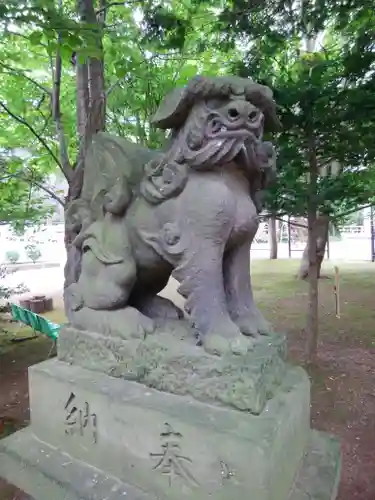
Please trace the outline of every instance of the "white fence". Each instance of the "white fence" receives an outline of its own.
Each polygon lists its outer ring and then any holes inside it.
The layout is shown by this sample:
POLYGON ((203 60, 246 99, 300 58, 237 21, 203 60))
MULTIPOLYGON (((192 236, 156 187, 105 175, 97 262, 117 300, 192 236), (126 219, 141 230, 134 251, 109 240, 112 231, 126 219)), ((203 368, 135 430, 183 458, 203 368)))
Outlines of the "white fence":
MULTIPOLYGON (((20 255, 19 262, 30 262, 26 254, 25 245, 34 244, 41 250, 40 262, 50 262, 64 265, 66 258, 64 242, 64 225, 55 226, 46 226, 37 232, 27 231, 23 237, 17 237, 4 227, 0 228, 0 262, 6 262, 6 253, 11 250, 17 251, 20 255)), ((349 226, 341 232, 341 240, 331 239, 329 243, 329 257, 334 260, 359 260, 367 261, 371 260, 371 236, 368 230, 361 226, 349 226)), ((269 258, 268 227, 267 223, 261 223, 252 247, 252 258, 269 258)), ((289 245, 285 238, 288 234, 284 232, 284 241, 278 243, 278 258, 300 258, 306 242, 294 238, 289 245)))
MULTIPOLYGON (((369 226, 347 226, 342 230, 340 230, 340 239, 336 238, 330 237, 326 251, 326 258, 333 260, 364 261, 371 261, 372 253, 371 232, 369 226)), ((281 236, 283 240, 278 242, 278 258, 300 258, 305 247, 306 241, 302 237, 303 229, 301 234, 294 234, 292 230, 290 236, 285 223, 281 236), (291 236, 290 243, 286 240, 291 236)), ((264 221, 260 226, 252 246, 252 258, 268 258, 270 252, 269 247, 268 224, 264 221)), ((278 233, 279 238, 281 233, 278 233)))

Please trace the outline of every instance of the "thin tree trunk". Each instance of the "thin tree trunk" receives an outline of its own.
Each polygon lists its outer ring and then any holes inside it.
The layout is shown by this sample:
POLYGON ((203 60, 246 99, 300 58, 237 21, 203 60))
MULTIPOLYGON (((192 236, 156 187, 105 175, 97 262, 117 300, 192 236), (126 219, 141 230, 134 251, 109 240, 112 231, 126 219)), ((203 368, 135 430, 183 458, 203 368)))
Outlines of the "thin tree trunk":
MULTIPOLYGON (((57 135, 59 143, 59 150, 61 165, 61 170, 68 182, 72 179, 73 170, 70 162, 65 134, 63 124, 61 118, 61 111, 60 107, 61 93, 62 65, 61 49, 62 43, 62 36, 61 32, 58 32, 56 49, 55 64, 54 69, 52 59, 51 62, 51 66, 53 83, 52 98, 52 115, 55 123, 57 135)), ((58 4, 59 12, 62 12, 63 6, 63 0, 58 0, 58 4)))
MULTIPOLYGON (((79 198, 81 192, 83 180, 84 159, 88 147, 94 134, 101 130, 105 130, 106 104, 106 98, 104 76, 104 67, 102 37, 103 37, 103 16, 97 19, 94 6, 95 0, 77 0, 77 8, 82 22, 88 23, 93 27, 91 32, 98 55, 94 57, 90 57, 87 61, 79 61, 79 53, 77 59, 77 118, 78 124, 77 128, 79 136, 79 151, 75 170, 75 174, 70 186, 69 199, 72 200, 79 198)), ((104 9, 104 3, 100 1, 100 7, 104 9)))
POLYGON ((79 57, 77 57, 76 68, 76 105, 77 127, 77 133, 79 138, 83 137, 85 133, 86 124, 88 115, 89 103, 88 75, 88 67, 87 62, 83 62, 79 61, 79 57))
POLYGON ((317 355, 318 333, 318 270, 317 247, 317 234, 316 230, 317 222, 317 184, 319 171, 317 162, 316 151, 315 136, 313 131, 308 131, 309 178, 308 215, 308 259, 309 263, 308 270, 308 310, 306 326, 306 349, 305 353, 307 362, 312 364, 315 360, 317 355))
POLYGON ((277 222, 275 217, 271 216, 268 221, 269 245, 270 243, 270 259, 273 260, 277 259, 278 255, 277 229, 277 222))
MULTIPOLYGON (((316 221, 316 251, 317 255, 316 255, 318 274, 318 278, 320 278, 321 270, 322 263, 325 255, 325 252, 328 240, 329 224, 329 215, 318 215, 316 221)), ((307 241, 302 257, 300 267, 298 273, 298 278, 304 280, 308 279, 309 271, 309 242, 307 241)))
MULTIPOLYGON (((76 78, 77 100, 77 131, 79 146, 76 164, 69 185, 69 189, 66 201, 66 206, 68 210, 71 202, 79 198, 82 190, 85 161, 85 155, 94 134, 105 129, 106 99, 104 84, 104 68, 102 38, 103 34, 103 16, 97 20, 94 5, 96 0, 77 0, 77 8, 81 21, 93 26, 92 34, 99 55, 89 58, 85 61, 81 61, 77 53, 77 71, 76 78)), ((65 242, 67 253, 67 259, 65 269, 65 275, 64 290, 73 283, 77 282, 81 271, 81 253, 72 243, 80 229, 73 221, 69 221, 66 212, 65 223, 65 242)), ((65 296, 64 302, 66 315, 70 319, 71 305, 65 296)), ((99 7, 105 6, 103 0, 99 7)))

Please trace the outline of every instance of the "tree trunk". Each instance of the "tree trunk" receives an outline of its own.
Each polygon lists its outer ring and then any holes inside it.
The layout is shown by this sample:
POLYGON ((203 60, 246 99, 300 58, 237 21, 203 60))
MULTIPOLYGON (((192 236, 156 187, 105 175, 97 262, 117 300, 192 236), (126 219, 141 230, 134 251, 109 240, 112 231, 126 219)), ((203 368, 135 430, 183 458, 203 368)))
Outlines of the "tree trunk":
POLYGON ((85 135, 86 123, 88 115, 89 103, 88 75, 88 67, 87 62, 80 62, 77 56, 76 69, 76 110, 77 132, 79 139, 85 135))
POLYGON ((275 217, 271 216, 268 221, 269 245, 270 243, 270 259, 273 259, 271 260, 277 259, 278 248, 277 235, 277 222, 275 217))
MULTIPOLYGON (((318 279, 320 276, 322 263, 324 258, 328 239, 329 225, 329 215, 319 215, 316 220, 316 253, 317 267, 318 279)), ((298 273, 298 278, 305 280, 308 278, 309 272, 309 240, 308 240, 305 247, 302 257, 301 264, 298 273)))
MULTIPOLYGON (((69 189, 66 201, 65 222, 65 242, 67 253, 67 259, 65 267, 65 275, 64 290, 73 283, 77 282, 81 271, 81 253, 72 243, 81 229, 73 220, 69 220, 68 210, 72 202, 80 197, 83 183, 85 156, 93 135, 99 131, 105 129, 106 103, 106 96, 104 84, 104 66, 102 41, 103 31, 103 18, 97 19, 94 6, 96 0, 77 0, 77 8, 81 21, 90 24, 93 28, 91 34, 94 39, 98 55, 89 58, 85 61, 81 61, 78 53, 76 58, 77 70, 76 75, 77 109, 77 131, 79 142, 79 148, 76 162, 72 177, 69 183, 69 189)), ((64 300, 65 310, 68 319, 70 318, 71 306, 65 294, 64 300)), ((99 5, 103 7, 103 1, 99 5)))
POLYGON ((306 325, 306 347, 305 354, 307 363, 313 363, 317 357, 318 334, 318 269, 317 246, 317 186, 319 171, 316 154, 316 147, 314 130, 307 130, 308 146, 309 169, 308 204, 308 294, 308 309, 306 325))
POLYGON ((309 263, 308 270, 308 310, 306 326, 306 362, 311 363, 316 359, 318 338, 318 274, 317 251, 316 224, 316 213, 312 209, 308 215, 308 259, 309 263))

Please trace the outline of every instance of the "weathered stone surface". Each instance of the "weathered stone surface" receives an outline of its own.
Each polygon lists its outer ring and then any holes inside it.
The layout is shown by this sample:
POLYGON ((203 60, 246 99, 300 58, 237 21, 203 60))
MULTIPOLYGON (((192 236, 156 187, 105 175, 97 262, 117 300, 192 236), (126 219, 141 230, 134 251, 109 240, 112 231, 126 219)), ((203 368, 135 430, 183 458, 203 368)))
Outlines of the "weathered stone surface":
POLYGON ((162 499, 226 500, 233 497, 240 498, 248 497, 260 500, 286 500, 310 435, 309 379, 301 368, 289 368, 276 396, 266 404, 264 411, 258 416, 228 408, 199 402, 188 396, 179 396, 155 390, 138 383, 117 379, 76 366, 70 366, 55 359, 30 368, 31 431, 40 439, 78 459, 162 499), (160 463, 167 452, 164 465, 160 463))
POLYGON ((197 77, 164 100, 153 121, 161 128, 171 128, 170 141, 163 151, 151 151, 123 139, 100 133, 93 137, 85 156, 85 167, 80 197, 66 206, 66 228, 69 239, 64 297, 69 325, 59 332, 58 358, 33 366, 29 372, 31 427, 0 442, 0 473, 40 500, 118 500, 125 496, 133 500, 307 500, 334 500, 339 472, 336 444, 310 430, 310 383, 304 370, 287 365, 285 337, 275 335, 254 301, 250 273, 250 248, 258 227, 265 189, 275 176, 275 147, 263 138, 264 129, 278 124, 271 89, 239 77, 197 77), (171 301, 159 295, 172 275, 179 283, 178 292, 184 299, 184 312, 171 301), (314 472, 324 479, 318 484, 313 481, 314 472))
POLYGON ((286 372, 286 341, 284 336, 276 335, 267 337, 263 336, 254 341, 246 355, 234 355, 230 353, 224 356, 215 356, 196 346, 194 336, 188 334, 186 329, 181 328, 181 322, 174 322, 176 328, 162 329, 141 339, 137 338, 123 339, 116 337, 81 331, 70 327, 63 327, 60 331, 58 342, 58 356, 60 360, 92 370, 99 371, 115 377, 137 381, 159 390, 181 395, 190 395, 199 400, 219 403, 257 414, 262 412, 268 400, 273 397, 286 372))
POLYGON ((220 355, 229 352, 245 354, 249 346, 246 336, 272 334, 272 329, 254 302, 250 277, 250 247, 258 228, 265 190, 275 177, 276 153, 272 144, 264 139, 264 132, 277 127, 276 105, 270 88, 237 76, 214 77, 196 76, 185 87, 166 96, 154 118, 155 126, 171 129, 170 140, 162 151, 152 151, 124 139, 101 133, 94 136, 86 153, 82 190, 79 198, 70 203, 66 211, 66 227, 72 243, 68 248, 65 296, 65 306, 69 322, 76 328, 121 337, 125 334, 124 323, 131 322, 130 334, 150 334, 160 318, 167 321, 180 320, 184 314, 171 303, 158 296, 172 275, 180 283, 179 292, 186 300, 185 309, 205 351, 220 355))
MULTIPOLYGON (((11 482, 32 492, 33 496, 30 500, 124 500, 156 500, 155 496, 147 494, 134 487, 104 473, 74 458, 39 440, 28 429, 20 432, 0 442, 0 471, 11 482)), ((289 500, 335 500, 340 476, 340 447, 338 442, 326 434, 312 431, 309 444, 289 500)))
POLYGON ((149 495, 130 485, 125 484, 117 478, 107 474, 85 463, 38 439, 29 428, 18 432, 7 438, 0 441, 0 472, 8 481, 32 495, 32 500, 156 500, 155 496, 149 495))
POLYGON ((334 500, 340 472, 340 455, 338 442, 322 433, 312 432, 309 428, 309 382, 302 369, 290 369, 278 394, 267 406, 260 416, 197 402, 190 398, 167 394, 147 388, 137 383, 119 380, 74 366, 70 368, 57 360, 51 360, 31 368, 31 427, 0 441, 0 469, 1 475, 39 500, 127 500, 213 500, 221 500, 249 498, 253 500, 334 500), (88 416, 96 415, 96 438, 93 439, 92 418, 88 421, 81 435, 79 427, 79 409, 85 417, 85 402, 89 403, 88 416), (162 457, 156 456, 168 452, 172 461, 165 460, 164 469, 157 466, 162 457), (68 421, 74 421, 73 406, 77 407, 77 425, 66 425, 66 415, 71 415, 68 421), (76 397, 64 410, 72 390, 76 397), (163 432, 169 433, 173 430, 178 435, 160 436, 163 432), (180 448, 172 447, 174 441, 180 448))
POLYGON ((302 462, 301 467, 295 481, 289 500, 335 500, 337 496, 341 472, 341 456, 340 443, 338 439, 334 437, 321 432, 312 431, 311 437, 307 451, 302 462))

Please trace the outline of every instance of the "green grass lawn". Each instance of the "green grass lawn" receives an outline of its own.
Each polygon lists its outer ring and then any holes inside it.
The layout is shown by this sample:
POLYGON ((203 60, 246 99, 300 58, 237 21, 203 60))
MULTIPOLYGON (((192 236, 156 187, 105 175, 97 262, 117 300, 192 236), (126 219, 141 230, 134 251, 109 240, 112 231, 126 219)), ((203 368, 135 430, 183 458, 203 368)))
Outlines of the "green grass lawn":
MULTIPOLYGON (((323 278, 319 282, 319 316, 320 340, 332 342, 343 342, 348 346, 375 347, 375 342, 375 263, 361 263, 339 264, 340 274, 340 318, 336 318, 333 288, 333 278, 334 274, 333 263, 328 261, 324 265, 322 271, 323 278)), ((260 260, 252 262, 252 275, 255 300, 264 314, 278 331, 287 333, 290 338, 303 336, 303 332, 306 320, 308 284, 295 278, 299 262, 295 260, 260 260)))
MULTIPOLYGON (((341 280, 341 318, 336 318, 333 288, 333 262, 325 262, 322 274, 327 278, 319 280, 319 343, 317 364, 309 368, 312 383, 311 392, 311 418, 313 427, 332 433, 340 438, 343 448, 343 473, 338 500, 350 500, 357 498, 364 500, 373 500, 375 496, 374 472, 375 452, 374 416, 375 412, 375 331, 375 264, 368 263, 354 264, 340 264, 341 280)), ((252 263, 252 276, 255 299, 261 310, 277 331, 287 334, 290 358, 294 362, 301 363, 305 340, 304 328, 306 319, 308 284, 295 278, 299 262, 294 260, 257 260, 252 263)), ((0 355, 6 352, 0 362, 3 396, 27 386, 26 367, 46 359, 52 344, 49 338, 39 335, 36 339, 19 343, 11 342, 14 336, 31 336, 34 332, 29 328, 3 321, 0 325, 0 355)), ((27 405, 27 400, 22 398, 22 404, 12 410, 14 414, 0 420, 0 437, 25 424, 21 405, 27 405)), ((65 318, 60 299, 56 298, 56 309, 45 316, 57 323, 65 323, 65 318)))
MULTIPOLYGON (((319 309, 320 339, 335 342, 343 341, 347 344, 371 347, 375 346, 375 309, 374 305, 375 291, 375 264, 370 263, 352 264, 340 264, 341 284, 340 288, 341 304, 341 317, 336 319, 333 289, 333 264, 329 261, 324 264, 322 272, 326 278, 319 281, 319 309)), ((256 260, 252 262, 252 276, 255 299, 258 305, 266 317, 274 326, 276 330, 288 334, 291 338, 303 336, 307 307, 307 283, 295 278, 299 261, 282 259, 273 261, 267 260, 256 260)), ((25 326, 21 327, 15 323, 5 323, 0 321, 0 352, 15 346, 11 339, 15 337, 34 336, 32 329, 25 326)), ((61 306, 61 302, 57 301, 60 307, 44 315, 49 319, 60 324, 65 322, 65 316, 61 306)))

